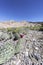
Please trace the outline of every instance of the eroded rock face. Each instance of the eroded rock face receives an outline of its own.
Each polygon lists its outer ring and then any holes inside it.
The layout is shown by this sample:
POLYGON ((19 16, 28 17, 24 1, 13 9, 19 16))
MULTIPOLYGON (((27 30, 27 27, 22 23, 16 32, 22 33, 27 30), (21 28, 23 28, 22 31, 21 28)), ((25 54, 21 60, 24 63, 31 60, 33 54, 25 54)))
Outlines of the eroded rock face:
POLYGON ((9 35, 9 32, 5 32, 5 35, 4 32, 0 32, 0 39, 2 40, 0 41, 0 64, 3 64, 3 65, 38 65, 39 64, 40 65, 40 64, 43 64, 43 32, 40 31, 32 31, 32 30, 28 30, 28 31, 26 31, 26 35, 23 36, 23 38, 21 38, 19 37, 20 35, 19 35, 21 32, 17 33, 16 38, 17 38, 17 40, 13 40, 15 38, 15 34, 13 34, 11 31, 9 35), (9 42, 10 44, 6 43, 9 42), (2 48, 2 51, 1 51, 1 48, 2 48), (3 37, 4 39, 1 38, 3 37), (12 37, 10 38, 10 36, 12 37), (3 53, 4 50, 4 53, 3 53), (17 35, 18 35, 18 36, 17 35), (7 45, 6 45, 7 44, 7 45), (10 58, 10 59, 9 58, 10 58), (7 61, 6 61, 7 60, 7 61))

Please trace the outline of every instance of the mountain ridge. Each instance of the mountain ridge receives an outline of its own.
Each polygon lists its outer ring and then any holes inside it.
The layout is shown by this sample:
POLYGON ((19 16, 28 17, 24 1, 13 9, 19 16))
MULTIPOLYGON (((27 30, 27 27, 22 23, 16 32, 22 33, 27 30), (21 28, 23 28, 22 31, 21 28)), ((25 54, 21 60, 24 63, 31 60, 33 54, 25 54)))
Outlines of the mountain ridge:
POLYGON ((21 21, 18 22, 13 20, 9 20, 9 21, 0 22, 0 28, 4 28, 11 27, 18 27, 27 26, 31 27, 30 26, 40 25, 43 24, 43 22, 35 22, 23 21, 19 22, 21 21))

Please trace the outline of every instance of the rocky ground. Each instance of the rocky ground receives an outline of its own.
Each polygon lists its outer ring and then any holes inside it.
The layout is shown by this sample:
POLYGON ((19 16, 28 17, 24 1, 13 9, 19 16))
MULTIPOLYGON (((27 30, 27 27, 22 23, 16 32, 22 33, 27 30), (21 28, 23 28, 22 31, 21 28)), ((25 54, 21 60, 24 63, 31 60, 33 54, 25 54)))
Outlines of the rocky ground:
MULTIPOLYGON (((25 34, 22 32, 18 33, 18 35, 20 38, 19 39, 22 39, 21 50, 12 56, 7 62, 1 64, 4 65, 43 65, 43 32, 42 31, 28 30, 27 29, 26 34, 25 34)), ((5 42, 6 43, 8 41, 13 44, 14 44, 14 47, 16 45, 18 41, 18 38, 16 39, 14 34, 12 32, 0 31, 0 47, 2 44, 3 46, 5 42)), ((21 42, 20 41, 20 43, 21 43, 21 42)))

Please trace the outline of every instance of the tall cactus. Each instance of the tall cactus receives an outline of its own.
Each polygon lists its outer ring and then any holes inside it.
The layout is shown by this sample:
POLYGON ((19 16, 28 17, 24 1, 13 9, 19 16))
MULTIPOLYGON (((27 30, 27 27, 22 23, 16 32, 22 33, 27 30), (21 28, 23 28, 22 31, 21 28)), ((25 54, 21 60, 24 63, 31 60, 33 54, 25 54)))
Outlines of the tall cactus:
POLYGON ((15 47, 15 53, 17 53, 21 51, 24 47, 25 39, 21 38, 23 39, 19 39, 15 47))

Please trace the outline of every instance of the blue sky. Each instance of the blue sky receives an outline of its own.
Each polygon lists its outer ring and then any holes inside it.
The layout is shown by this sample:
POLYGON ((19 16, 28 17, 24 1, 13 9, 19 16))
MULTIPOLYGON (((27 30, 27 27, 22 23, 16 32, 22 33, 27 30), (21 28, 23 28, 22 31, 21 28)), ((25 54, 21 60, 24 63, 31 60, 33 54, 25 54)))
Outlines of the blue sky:
POLYGON ((19 21, 23 20, 32 21, 43 21, 43 0, 0 0, 0 21, 5 20, 14 20, 19 21))

